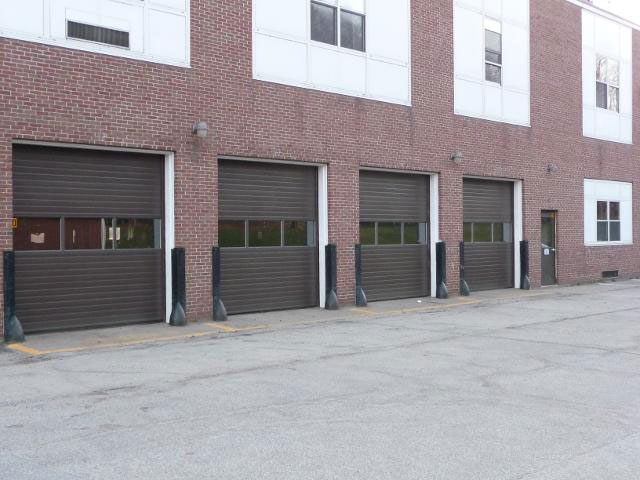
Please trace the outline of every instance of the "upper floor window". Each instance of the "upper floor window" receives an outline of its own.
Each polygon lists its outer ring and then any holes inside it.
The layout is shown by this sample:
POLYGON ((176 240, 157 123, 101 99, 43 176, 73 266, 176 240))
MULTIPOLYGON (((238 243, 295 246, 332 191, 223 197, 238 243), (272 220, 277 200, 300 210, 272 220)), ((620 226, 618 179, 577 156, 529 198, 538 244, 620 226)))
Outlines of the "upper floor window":
POLYGON ((500 22, 489 18, 484 18, 484 25, 485 49, 485 80, 502 85, 502 27, 500 22))
POLYGON ((619 113, 620 72, 620 65, 618 61, 598 54, 596 64, 596 104, 597 108, 607 109, 619 113))
POLYGON ((612 201, 597 201, 597 242, 616 242, 621 240, 620 202, 612 201))
POLYGON ((335 0, 325 2, 311 1, 311 40, 364 52, 365 48, 365 27, 364 0, 335 0))

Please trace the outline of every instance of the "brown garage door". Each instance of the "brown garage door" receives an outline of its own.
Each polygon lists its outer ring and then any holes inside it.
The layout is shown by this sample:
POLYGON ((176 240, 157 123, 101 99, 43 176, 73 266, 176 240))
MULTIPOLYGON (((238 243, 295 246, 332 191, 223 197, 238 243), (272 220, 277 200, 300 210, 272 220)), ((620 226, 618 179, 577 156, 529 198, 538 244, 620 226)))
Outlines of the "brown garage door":
POLYGON ((362 285, 368 301, 425 296, 429 295, 430 283, 430 261, 428 235, 429 209, 429 177, 424 175, 414 175, 372 171, 360 171, 360 241, 362 245, 362 285))
POLYGON ((513 186, 512 182, 491 181, 465 178, 463 187, 464 205, 465 277, 472 291, 476 291, 505 288, 512 288, 514 283, 513 217, 513 186))
POLYGON ((15 145, 13 150, 14 232, 14 249, 16 253, 16 306, 17 314, 27 332, 162 321, 164 316, 163 205, 163 168, 162 157, 140 154, 15 145))
POLYGON ((237 313, 310 307, 319 305, 318 283, 317 206, 317 172, 315 167, 225 160, 220 160, 219 165, 219 242, 221 249, 221 297, 229 314, 237 313))

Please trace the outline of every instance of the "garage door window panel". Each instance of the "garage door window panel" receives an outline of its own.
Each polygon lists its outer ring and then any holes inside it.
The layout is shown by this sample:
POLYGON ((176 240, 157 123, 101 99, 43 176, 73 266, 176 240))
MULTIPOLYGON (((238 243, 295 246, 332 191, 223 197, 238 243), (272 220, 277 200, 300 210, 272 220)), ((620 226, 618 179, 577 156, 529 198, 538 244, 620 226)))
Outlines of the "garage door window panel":
POLYGON ((103 249, 104 235, 103 219, 97 218, 90 219, 80 218, 65 218, 64 222, 65 250, 90 250, 103 249))
POLYGON ((379 222, 378 225, 378 245, 398 245, 402 244, 402 223, 398 222, 379 222))
POLYGON ((278 247, 282 245, 282 225, 281 221, 264 221, 249 221, 249 247, 278 247))
POLYGON ((464 222, 464 228, 463 239, 465 243, 511 243, 513 236, 511 223, 507 223, 469 222, 464 222))
POLYGON ((116 219, 116 249, 157 249, 161 248, 161 221, 158 219, 116 219))
POLYGON ((60 218, 37 218, 21 217, 17 219, 17 224, 13 235, 14 250, 19 251, 51 251, 60 250, 60 218))
POLYGON ((360 243, 363 245, 376 245, 376 222, 360 222, 360 243))
POLYGON ((422 245, 427 243, 427 223, 419 223, 404 223, 403 230, 403 244, 410 245, 422 245))
POLYGON ((241 248, 246 246, 246 222, 243 220, 227 220, 219 222, 219 246, 225 248, 236 247, 241 248))
POLYGON ((315 236, 316 238, 315 230, 316 230, 314 221, 299 220, 299 221, 283 221, 284 246, 315 246, 315 236))

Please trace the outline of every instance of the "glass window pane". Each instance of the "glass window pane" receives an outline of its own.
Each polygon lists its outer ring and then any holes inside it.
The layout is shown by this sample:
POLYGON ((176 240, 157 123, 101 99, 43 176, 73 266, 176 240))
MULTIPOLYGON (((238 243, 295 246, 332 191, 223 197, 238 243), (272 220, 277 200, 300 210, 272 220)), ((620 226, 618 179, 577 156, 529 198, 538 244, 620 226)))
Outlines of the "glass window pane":
POLYGON ((19 251, 56 250, 60 249, 60 218, 31 218, 21 217, 17 219, 17 223, 13 233, 13 240, 14 250, 19 251))
POLYGON ((102 219, 93 219, 65 218, 65 250, 84 249, 103 249, 102 219))
POLYGON ((464 229, 463 238, 464 242, 468 242, 469 243, 473 241, 472 232, 472 226, 473 224, 469 222, 465 222, 467 223, 464 223, 464 229))
POLYGON ((365 51, 365 17, 351 12, 341 11, 341 46, 345 48, 361 51, 365 51))
POLYGON ((620 220, 620 203, 618 202, 609 202, 609 219, 612 220, 620 220))
POLYGON ((425 224, 413 223, 404 223, 404 244, 422 244, 421 239, 420 230, 420 226, 425 224))
POLYGON ((315 244, 314 237, 315 228, 314 227, 314 222, 309 221, 284 221, 284 246, 312 246, 315 244))
POLYGON ((606 82, 610 85, 615 86, 619 86, 619 61, 611 59, 607 59, 607 78, 606 82))
POLYGON ((103 241, 103 248, 108 249, 113 249, 113 224, 112 226, 113 221, 110 217, 102 220, 103 226, 103 232, 104 236, 103 241))
POLYGON ((597 224, 597 241, 604 241, 604 242, 608 241, 608 222, 604 221, 598 221, 597 224))
POLYGON ((245 222, 241 220, 237 221, 219 221, 219 247, 245 247, 245 222))
POLYGON ((620 241, 620 222, 616 221, 612 222, 610 222, 610 230, 609 241, 620 241))
POLYGON ((503 242, 504 240, 504 224, 500 223, 496 223, 494 224, 493 225, 493 242, 503 242))
POLYGON ((249 221, 249 247, 270 247, 281 246, 281 221, 249 221))
MULTIPOLYGON (((116 219, 116 249, 140 249, 161 248, 160 241, 160 234, 159 230, 160 220, 148 219, 116 219)), ((111 230, 108 237, 113 238, 113 233, 111 230)))
POLYGON ((608 109, 615 112, 619 112, 619 88, 610 86, 608 89, 608 109))
POLYGON ((607 107, 607 88, 606 84, 601 83, 597 82, 596 85, 596 107, 606 109, 607 107))
POLYGON ((485 77, 486 81, 492 82, 494 83, 501 84, 501 67, 492 64, 486 63, 485 66, 485 77))
POLYGON ((473 234, 474 242, 492 242, 492 223, 474 223, 474 228, 473 234))
POLYGON ((336 12, 336 8, 313 2, 311 4, 311 38, 312 40, 329 44, 337 45, 336 12))
POLYGON ((401 245, 401 228, 402 224, 399 222, 379 222, 378 225, 378 245, 401 245))
POLYGON ((488 58, 485 59, 499 63, 501 63, 502 47, 502 38, 501 34, 489 30, 485 30, 485 48, 486 54, 492 53, 496 56, 492 58, 497 58, 500 60, 495 60, 488 58))
POLYGON ((597 220, 606 220, 608 219, 607 208, 607 203, 609 202, 603 201, 598 201, 597 204, 597 220))
POLYGON ((503 240, 501 241, 508 242, 512 242, 513 240, 513 227, 511 223, 503 223, 503 240))
POLYGON ((596 62, 596 81, 606 83, 607 81, 607 58, 602 56, 598 56, 596 62))
POLYGON ((375 245, 375 222, 360 222, 360 245, 375 245))

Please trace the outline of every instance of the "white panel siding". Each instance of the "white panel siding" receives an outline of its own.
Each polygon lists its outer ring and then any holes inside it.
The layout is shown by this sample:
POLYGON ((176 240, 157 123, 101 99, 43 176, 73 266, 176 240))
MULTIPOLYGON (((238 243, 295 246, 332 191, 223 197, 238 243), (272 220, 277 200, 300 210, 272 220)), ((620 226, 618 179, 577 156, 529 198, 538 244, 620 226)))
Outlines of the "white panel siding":
POLYGON ((633 244, 633 238, 632 191, 632 183, 600 180, 584 179, 584 237, 585 245, 596 246, 604 246, 622 244, 633 244), (621 241, 617 242, 597 242, 597 201, 612 201, 620 203, 621 234, 621 241))
POLYGON ((117 56, 182 66, 189 66, 190 41, 189 36, 189 0, 91 0, 21 0, 0 2, 0 36, 8 37, 117 56), (68 20, 129 32, 130 47, 126 48, 82 40, 67 38, 67 24, 68 20))
MULTIPOLYGON (((410 104, 410 35, 409 0, 365 0, 365 16, 366 52, 360 52, 310 41, 310 1, 304 0, 253 0, 253 75, 254 79, 408 105, 410 104)), ((343 6, 347 6, 346 0, 343 0, 343 6)))
POLYGON ((582 56, 583 96, 583 135, 589 137, 621 143, 632 144, 632 49, 631 28, 587 10, 583 8, 582 15, 582 41, 583 45, 582 56), (596 59, 599 54, 617 60, 620 65, 620 113, 596 107, 596 59))
POLYGON ((453 0, 454 16, 454 73, 455 79, 454 110, 456 114, 525 126, 530 126, 530 69, 529 0, 453 0), (485 18, 501 22, 503 51, 502 68, 502 85, 485 81, 484 24, 485 18))

